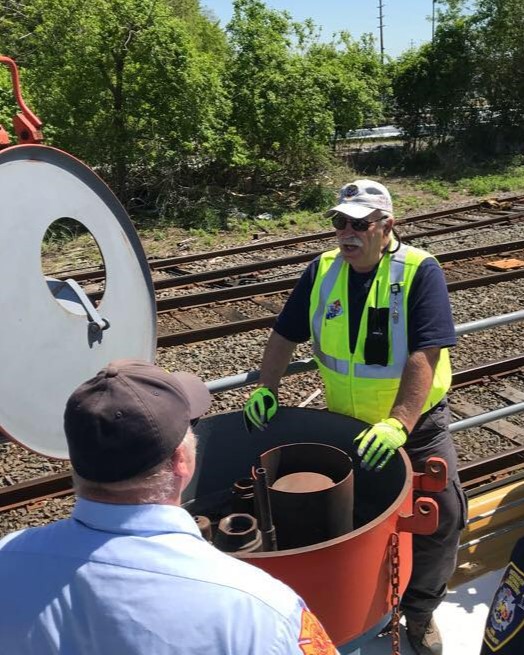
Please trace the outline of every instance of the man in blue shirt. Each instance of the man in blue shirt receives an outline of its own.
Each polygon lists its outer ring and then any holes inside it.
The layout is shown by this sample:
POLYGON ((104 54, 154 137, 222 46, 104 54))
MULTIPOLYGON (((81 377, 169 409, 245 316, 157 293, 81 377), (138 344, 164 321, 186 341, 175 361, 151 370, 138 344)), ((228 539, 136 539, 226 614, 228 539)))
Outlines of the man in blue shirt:
POLYGON ((339 249, 315 259, 303 273, 276 322, 263 356, 259 386, 251 395, 243 409, 247 427, 262 429, 278 410, 277 389, 297 344, 312 339, 314 353, 322 369, 329 409, 344 413, 345 396, 351 395, 356 418, 370 422, 366 415, 359 415, 359 408, 382 410, 385 387, 382 380, 389 377, 398 382, 398 390, 382 419, 357 438, 364 466, 380 471, 398 447, 404 445, 415 471, 423 471, 427 457, 438 456, 446 460, 448 467, 448 487, 438 494, 415 492, 415 495, 433 496, 439 505, 440 516, 439 527, 433 535, 414 535, 413 574, 402 600, 401 608, 406 616, 409 640, 418 655, 442 655, 442 641, 432 614, 446 594, 446 585, 454 570, 460 532, 465 523, 466 503, 458 478, 456 454, 448 428, 450 415, 445 391, 449 385, 436 385, 442 360, 441 350, 455 344, 455 333, 445 279, 438 262, 429 254, 403 246, 395 232, 392 201, 388 190, 381 183, 364 179, 345 185, 341 190, 339 204, 327 213, 335 228, 339 249), (384 284, 393 281, 396 271, 400 271, 398 283, 384 284), (385 370, 399 363, 395 374, 385 370), (429 403, 434 387, 437 400, 429 403), (330 331, 333 337, 323 338, 323 331, 330 331), (355 361, 362 372, 357 377, 355 361), (379 289, 386 300, 379 301, 379 289), (402 298, 407 284, 406 303, 402 298), (328 384, 336 375, 336 383, 328 384))
POLYGON ((22 530, 0 540, 0 653, 7 655, 264 655, 333 655, 336 651, 319 622, 291 589, 259 569, 218 551, 203 539, 193 518, 180 506, 181 495, 194 473, 196 440, 190 424, 210 407, 210 396, 204 384, 190 373, 170 374, 147 362, 123 360, 112 363, 72 393, 65 411, 65 428, 78 498, 72 517, 44 527, 22 530))

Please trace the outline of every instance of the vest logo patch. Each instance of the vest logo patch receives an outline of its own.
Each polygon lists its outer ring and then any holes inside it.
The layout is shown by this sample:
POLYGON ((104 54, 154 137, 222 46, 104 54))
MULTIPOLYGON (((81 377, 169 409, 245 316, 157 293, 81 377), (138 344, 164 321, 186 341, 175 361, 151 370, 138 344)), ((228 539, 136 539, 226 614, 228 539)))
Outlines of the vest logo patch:
POLYGON ((336 655, 337 652, 331 640, 316 616, 307 609, 303 609, 302 612, 300 634, 298 644, 304 655, 336 655))
POLYGON ((484 642, 494 653, 513 639, 524 624, 524 573, 514 563, 510 561, 491 607, 484 636, 484 642))
POLYGON ((328 305, 325 317, 328 320, 335 318, 343 314, 343 309, 340 300, 335 300, 334 302, 328 305))

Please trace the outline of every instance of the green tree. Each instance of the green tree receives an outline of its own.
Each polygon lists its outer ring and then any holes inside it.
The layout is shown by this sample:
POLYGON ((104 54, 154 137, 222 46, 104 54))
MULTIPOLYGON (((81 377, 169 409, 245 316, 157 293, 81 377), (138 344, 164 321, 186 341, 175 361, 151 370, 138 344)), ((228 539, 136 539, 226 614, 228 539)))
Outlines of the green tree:
POLYGON ((460 132, 468 120, 473 104, 474 93, 472 83, 474 72, 471 31, 469 22, 461 17, 455 20, 444 20, 436 30, 434 42, 423 44, 419 49, 411 49, 398 58, 392 67, 393 88, 397 118, 397 122, 403 129, 407 140, 412 149, 416 149, 420 138, 431 128, 431 137, 441 143, 449 136, 460 132))
POLYGON ((7 70, 0 66, 0 124, 7 132, 10 137, 13 137, 13 132, 11 126, 12 117, 17 113, 17 108, 13 98, 11 82, 11 78, 7 70))
POLYGON ((294 24, 287 13, 271 10, 258 0, 234 0, 234 16, 227 28, 233 53, 229 74, 229 80, 232 96, 232 125, 243 144, 243 164, 252 170, 254 188, 266 174, 297 175, 313 170, 324 154, 334 127, 333 117, 326 105, 325 97, 318 85, 316 72, 300 51, 308 37, 303 26, 294 24))
POLYGON ((151 170, 156 175, 187 172, 203 165, 220 149, 229 108, 221 77, 225 66, 227 47, 223 33, 198 12, 198 4, 194 2, 177 3, 167 0, 24 0, 23 19, 11 22, 0 36, 0 49, 7 49, 25 69, 37 109, 48 125, 46 133, 58 145, 105 171, 110 182, 124 200, 146 182, 151 182, 151 170))
POLYGON ((349 130, 353 130, 365 124, 374 124, 382 119, 386 102, 390 94, 390 85, 385 68, 381 65, 379 56, 376 51, 374 42, 371 36, 364 36, 360 42, 355 42, 347 32, 343 32, 331 43, 316 43, 311 46, 307 54, 309 65, 315 73, 316 84, 321 91, 327 106, 332 114, 335 127, 335 138, 344 136, 349 130))
POLYGON ((476 60, 478 76, 478 94, 486 100, 486 116, 491 114, 490 118, 494 123, 508 131, 518 128, 521 132, 524 128, 524 4, 519 0, 478 0, 476 13, 473 19, 476 30, 476 60))

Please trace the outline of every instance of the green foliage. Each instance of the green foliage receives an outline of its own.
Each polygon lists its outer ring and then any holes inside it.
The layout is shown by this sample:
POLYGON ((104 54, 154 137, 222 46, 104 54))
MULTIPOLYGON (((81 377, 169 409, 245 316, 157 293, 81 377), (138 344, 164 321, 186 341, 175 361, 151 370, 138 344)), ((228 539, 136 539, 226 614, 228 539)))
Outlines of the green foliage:
POLYGON ((448 200, 450 196, 450 192, 449 185, 441 180, 433 179, 422 183, 420 186, 423 190, 433 194, 439 198, 444 200, 448 200))
POLYGON ((502 173, 483 175, 478 175, 462 178, 457 181, 457 186, 464 189, 469 193, 476 196, 484 196, 495 193, 518 191, 524 187, 524 166, 515 166, 502 173))
MULTIPOLYGON (((185 216, 185 203, 191 189, 210 183, 249 191, 285 187, 298 179, 306 181, 330 165, 333 136, 379 119, 389 87, 370 37, 355 43, 348 34, 341 34, 332 44, 320 44, 312 21, 296 22, 286 13, 270 9, 260 0, 235 0, 233 18, 225 33, 209 13, 202 10, 197 0, 5 0, 0 18, 0 51, 15 58, 22 70, 25 96, 44 121, 45 141, 71 152, 102 173, 122 200, 135 208, 159 208, 163 214, 185 216)), ((14 114, 6 97, 11 93, 0 76, 0 118, 14 114)))
MULTIPOLYGON (((330 191, 316 181, 330 164, 335 139, 360 126, 375 124, 393 110, 412 150, 403 166, 439 170, 444 160, 465 146, 484 153, 511 148, 518 151, 524 143, 524 5, 521 0, 479 0, 468 10, 465 0, 437 0, 438 24, 434 40, 382 66, 371 36, 356 41, 347 33, 338 34, 330 43, 320 42, 315 25, 308 20, 298 24, 288 13, 271 9, 261 0, 235 0, 233 18, 225 31, 198 0, 2 0, 0 19, 0 52, 16 59, 20 66, 25 100, 44 121, 45 141, 71 152, 99 171, 128 206, 143 208, 177 219, 191 229, 227 230, 231 207, 226 199, 216 204, 209 194, 210 187, 249 195, 274 189, 290 206, 321 211, 331 204, 330 191)), ((11 119, 16 112, 8 71, 0 67, 0 123, 10 131, 11 119)), ((483 193, 483 186, 514 185, 521 179, 519 172, 482 183, 473 175, 463 188, 483 193)), ((428 191, 444 199, 450 191, 445 182, 428 182, 428 191)), ((246 209, 249 217, 268 211, 277 216, 273 207, 255 211, 256 200, 246 209)))
POLYGON ((0 125, 7 131, 10 136, 13 136, 11 126, 11 120, 16 111, 16 105, 13 98, 11 83, 11 79, 9 74, 7 68, 0 68, 0 125))
POLYGON ((473 19, 476 29, 476 48, 479 92, 483 97, 490 114, 490 118, 505 129, 524 128, 524 4, 519 0, 477 0, 478 9, 473 19))
POLYGON ((399 58, 392 66, 392 72, 397 121, 404 131, 408 141, 415 150, 420 138, 430 132, 430 136, 442 143, 448 136, 463 125, 467 112, 470 94, 473 68, 470 24, 462 18, 444 21, 437 30, 434 42, 422 45, 419 49, 411 49, 399 58))
POLYGON ((198 3, 186 2, 184 6, 164 0, 52 0, 28 0, 24 19, 13 24, 0 37, 0 49, 7 47, 25 68, 37 110, 55 131, 57 144, 105 171, 120 197, 127 198, 149 180, 147 172, 153 170, 160 178, 164 172, 198 166, 221 148, 221 136, 229 108, 221 77, 225 64, 227 50, 224 34, 198 14, 198 3))
POLYGON ((334 190, 326 187, 321 184, 320 183, 306 185, 301 192, 298 207, 303 210, 316 211, 321 211, 326 210, 336 204, 337 195, 334 190))
POLYGON ((332 113, 337 136, 344 136, 349 130, 353 130, 365 124, 375 124, 382 119, 385 102, 390 92, 390 85, 385 69, 381 66, 379 57, 375 50, 375 45, 371 36, 364 36, 360 42, 355 42, 348 33, 341 33, 338 39, 328 44, 314 43, 307 54, 307 58, 316 76, 316 82, 327 101, 327 105, 332 113))
POLYGON ((235 0, 234 15, 227 28, 233 52, 228 78, 229 86, 232 91, 232 124, 243 144, 243 162, 250 170, 253 189, 260 185, 261 179, 285 174, 291 176, 310 172, 321 160, 334 127, 332 114, 327 110, 325 97, 316 82, 315 72, 308 60, 299 52, 294 44, 303 43, 309 38, 303 29, 294 24, 288 14, 269 9, 259 0, 235 0))
POLYGON ((184 203, 185 206, 178 208, 177 215, 177 223, 182 227, 188 229, 204 230, 206 232, 216 233, 221 230, 228 230, 227 214, 221 209, 211 206, 207 200, 203 199, 199 202, 189 203, 184 203))

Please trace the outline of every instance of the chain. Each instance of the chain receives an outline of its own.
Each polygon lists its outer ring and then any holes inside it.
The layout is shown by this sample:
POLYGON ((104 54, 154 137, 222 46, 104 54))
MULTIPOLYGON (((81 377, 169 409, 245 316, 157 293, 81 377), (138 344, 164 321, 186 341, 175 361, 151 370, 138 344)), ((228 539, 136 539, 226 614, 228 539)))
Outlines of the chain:
POLYGON ((392 655, 400 655, 400 600, 399 587, 400 583, 399 570, 400 559, 399 554, 399 537, 397 533, 392 533, 390 546, 391 584, 391 595, 390 599, 392 608, 391 629, 392 651, 392 655))

